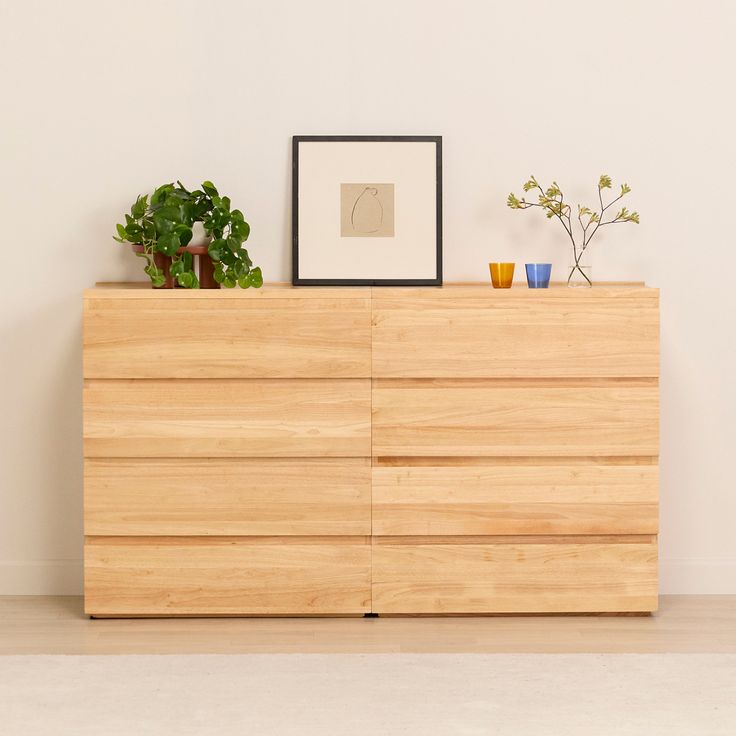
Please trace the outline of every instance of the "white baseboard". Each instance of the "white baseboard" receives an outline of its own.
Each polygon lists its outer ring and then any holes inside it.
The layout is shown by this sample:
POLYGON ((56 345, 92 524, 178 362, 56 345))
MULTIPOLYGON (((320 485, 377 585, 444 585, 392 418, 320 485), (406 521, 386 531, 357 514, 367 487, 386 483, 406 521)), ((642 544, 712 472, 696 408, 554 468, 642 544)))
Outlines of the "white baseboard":
POLYGON ((83 566, 81 560, 41 560, 37 561, 16 561, 0 562, 0 595, 81 595, 83 591, 83 566))
MULTIPOLYGON (((0 595, 81 595, 83 588, 82 560, 42 560, 30 561, 0 562, 0 595)), ((684 558, 682 559, 660 559, 660 589, 662 594, 736 594, 736 559, 684 558)))

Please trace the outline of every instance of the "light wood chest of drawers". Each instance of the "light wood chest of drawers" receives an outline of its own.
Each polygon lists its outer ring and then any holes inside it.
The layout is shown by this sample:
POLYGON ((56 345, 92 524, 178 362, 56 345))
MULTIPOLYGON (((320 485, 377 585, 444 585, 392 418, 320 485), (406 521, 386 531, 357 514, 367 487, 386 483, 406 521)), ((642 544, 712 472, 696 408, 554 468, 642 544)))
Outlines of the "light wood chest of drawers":
POLYGON ((658 457, 658 290, 632 285, 497 291, 483 285, 452 285, 439 288, 296 288, 270 285, 259 291, 160 291, 114 284, 86 291, 84 301, 85 609, 94 616, 175 615, 254 615, 653 611, 657 606, 658 457))

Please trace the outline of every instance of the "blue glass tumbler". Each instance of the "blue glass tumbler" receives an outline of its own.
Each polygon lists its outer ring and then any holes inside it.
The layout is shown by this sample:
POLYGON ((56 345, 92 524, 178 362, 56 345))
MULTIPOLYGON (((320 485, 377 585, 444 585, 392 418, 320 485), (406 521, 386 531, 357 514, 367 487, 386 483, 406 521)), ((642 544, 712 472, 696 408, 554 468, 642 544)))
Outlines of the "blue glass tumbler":
POLYGON ((528 286, 530 288, 548 288, 550 280, 552 264, 548 263, 533 263, 529 264, 525 264, 528 286))

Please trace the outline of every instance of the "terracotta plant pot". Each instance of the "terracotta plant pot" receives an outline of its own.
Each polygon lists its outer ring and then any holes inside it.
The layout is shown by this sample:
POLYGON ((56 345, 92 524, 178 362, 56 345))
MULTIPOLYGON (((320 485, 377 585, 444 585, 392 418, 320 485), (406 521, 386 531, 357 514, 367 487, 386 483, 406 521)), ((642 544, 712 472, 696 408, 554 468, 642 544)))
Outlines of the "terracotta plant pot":
MULTIPOLYGON (((208 253, 208 244, 190 245, 178 249, 177 254, 188 252, 195 257, 200 288, 207 289, 219 289, 221 285, 214 280, 214 264, 208 253)), ((158 253, 154 253, 153 257, 155 265, 163 271, 166 279, 164 286, 152 288, 178 288, 176 281, 170 274, 171 257, 158 253)), ((132 245, 133 252, 141 253, 145 250, 142 245, 132 245)))

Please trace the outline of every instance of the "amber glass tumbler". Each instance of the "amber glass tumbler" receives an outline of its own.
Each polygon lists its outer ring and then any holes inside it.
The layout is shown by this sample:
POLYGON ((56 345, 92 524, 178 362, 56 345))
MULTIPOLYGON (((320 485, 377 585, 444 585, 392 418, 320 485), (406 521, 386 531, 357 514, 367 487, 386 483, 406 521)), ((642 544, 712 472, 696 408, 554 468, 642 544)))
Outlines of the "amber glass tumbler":
POLYGON ((489 263, 491 277, 492 283, 494 288, 511 288, 513 279, 515 263, 489 263))

